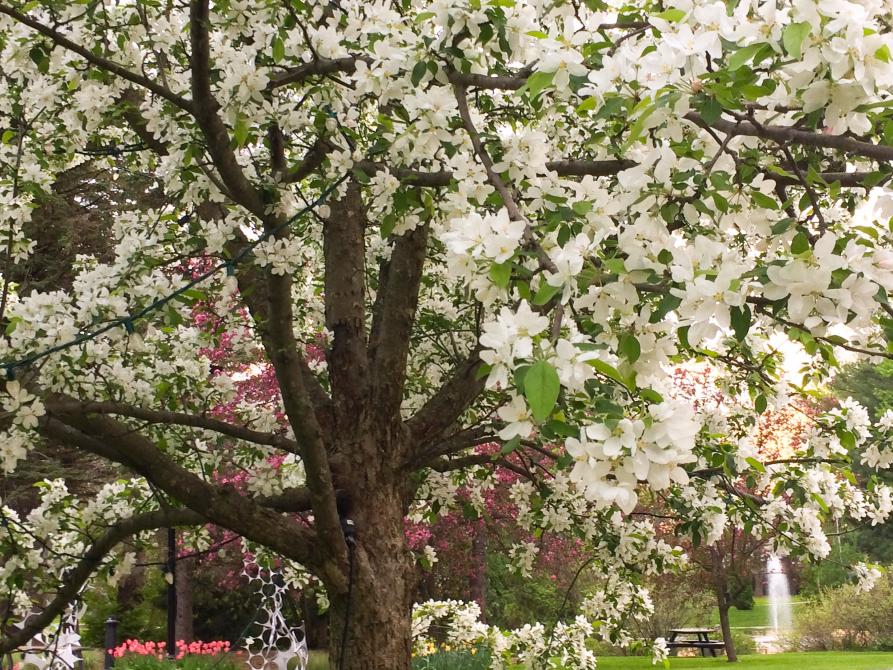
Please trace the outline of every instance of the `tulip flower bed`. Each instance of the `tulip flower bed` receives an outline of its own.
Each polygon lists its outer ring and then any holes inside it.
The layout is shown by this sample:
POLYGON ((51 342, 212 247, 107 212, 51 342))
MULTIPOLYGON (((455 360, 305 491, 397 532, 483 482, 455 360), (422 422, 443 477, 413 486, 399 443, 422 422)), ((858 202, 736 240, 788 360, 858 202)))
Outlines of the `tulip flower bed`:
POLYGON ((110 651, 116 660, 115 664, 116 670, 169 670, 173 668, 181 670, 241 670, 245 666, 241 651, 231 652, 229 641, 198 641, 187 643, 183 640, 177 641, 176 650, 172 658, 167 654, 166 642, 145 641, 130 639, 110 651))

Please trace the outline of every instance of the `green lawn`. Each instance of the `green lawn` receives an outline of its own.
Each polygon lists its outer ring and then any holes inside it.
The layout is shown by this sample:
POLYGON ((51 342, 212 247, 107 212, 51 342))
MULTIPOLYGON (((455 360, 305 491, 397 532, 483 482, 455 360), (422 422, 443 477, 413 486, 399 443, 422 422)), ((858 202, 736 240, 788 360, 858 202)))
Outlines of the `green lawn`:
MULTIPOLYGON (((730 624, 732 628, 753 628, 768 627, 770 620, 769 606, 767 597, 756 597, 755 600, 754 608, 750 610, 739 610, 735 608, 731 608, 729 616, 730 620, 730 624)), ((795 620, 799 609, 808 605, 808 601, 795 595, 792 600, 792 609, 795 620)), ((718 611, 713 610, 711 624, 715 625, 719 625, 719 618, 718 611)))
MULTIPOLYGON (((740 656, 738 664, 728 664, 724 656, 714 658, 708 657, 683 658, 671 657, 670 662, 670 670, 682 670, 712 668, 718 670, 893 670, 893 652, 809 652, 807 653, 786 653, 770 655, 750 655, 740 656)), ((598 660, 598 670, 664 670, 662 665, 652 665, 651 657, 624 657, 599 655, 598 660)), ((308 670, 328 670, 325 654, 321 652, 311 652, 311 660, 308 670)))
MULTIPOLYGON (((714 668, 718 670, 751 670, 893 670, 893 652, 886 653, 876 652, 809 652, 807 653, 788 653, 769 655, 753 655, 741 656, 738 664, 728 664, 724 657, 710 658, 670 658, 670 670, 687 670, 691 668, 714 668)), ((654 668, 649 657, 619 657, 599 656, 598 661, 599 670, 645 670, 654 668)))

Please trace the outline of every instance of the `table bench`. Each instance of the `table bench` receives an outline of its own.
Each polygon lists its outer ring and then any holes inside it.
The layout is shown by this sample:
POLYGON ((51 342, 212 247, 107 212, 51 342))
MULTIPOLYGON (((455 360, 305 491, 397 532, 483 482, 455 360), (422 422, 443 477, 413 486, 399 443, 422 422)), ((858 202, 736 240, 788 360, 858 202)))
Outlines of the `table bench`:
POLYGON ((710 634, 715 632, 716 628, 681 628, 677 629, 671 629, 667 644, 668 649, 672 650, 682 648, 692 648, 699 649, 702 656, 706 656, 706 652, 710 652, 711 656, 715 657, 718 650, 724 650, 725 646, 723 640, 710 639, 710 634))

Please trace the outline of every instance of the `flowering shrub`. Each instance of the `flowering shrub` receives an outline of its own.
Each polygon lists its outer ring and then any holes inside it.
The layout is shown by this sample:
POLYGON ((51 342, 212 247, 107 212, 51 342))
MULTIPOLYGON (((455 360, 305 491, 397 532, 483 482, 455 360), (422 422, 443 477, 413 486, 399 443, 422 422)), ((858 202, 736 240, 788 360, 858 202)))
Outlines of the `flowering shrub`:
POLYGON ((230 642, 221 640, 203 642, 199 641, 188 643, 179 639, 176 644, 176 652, 173 659, 167 656, 166 642, 145 641, 129 639, 109 652, 117 659, 116 666, 119 670, 169 670, 172 666, 181 670, 240 670, 244 666, 244 662, 238 658, 242 652, 230 653, 230 642))
POLYGON ((505 631, 479 621, 480 609, 476 603, 464 603, 457 601, 428 601, 415 606, 413 613, 414 656, 423 658, 446 652, 465 652, 464 657, 476 655, 478 650, 483 647, 489 650, 487 667, 497 670, 520 663, 525 667, 536 659, 548 659, 546 667, 580 670, 595 670, 596 659, 588 644, 597 632, 584 616, 578 616, 571 623, 558 622, 551 631, 542 624, 526 625, 515 630, 505 631), (435 629, 443 633, 447 643, 438 646, 430 636, 435 629))
MULTIPOLYGON (((205 642, 199 641, 187 643, 183 640, 177 640, 176 645, 177 650, 174 658, 181 659, 188 655, 197 655, 214 656, 229 653, 231 645, 229 641, 219 640, 205 642)), ((129 639, 109 652, 116 658, 121 658, 128 654, 134 654, 144 656, 155 656, 162 659, 166 654, 166 642, 144 641, 129 639)))

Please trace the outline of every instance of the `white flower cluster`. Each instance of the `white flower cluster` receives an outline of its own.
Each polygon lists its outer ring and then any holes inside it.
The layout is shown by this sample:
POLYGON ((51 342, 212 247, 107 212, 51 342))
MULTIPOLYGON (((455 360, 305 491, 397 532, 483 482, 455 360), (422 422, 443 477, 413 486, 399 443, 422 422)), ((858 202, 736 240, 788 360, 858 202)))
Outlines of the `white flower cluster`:
POLYGON ((580 438, 568 437, 565 442, 566 449, 576 462, 570 477, 582 488, 585 496, 600 507, 616 505, 627 514, 634 509, 638 500, 636 488, 640 480, 646 481, 653 490, 665 490, 672 482, 687 483, 688 475, 681 466, 697 460, 693 453, 695 438, 700 427, 690 407, 678 401, 666 401, 658 405, 650 406, 648 416, 641 419, 619 419, 610 427, 606 424, 591 424, 582 429, 580 438))

